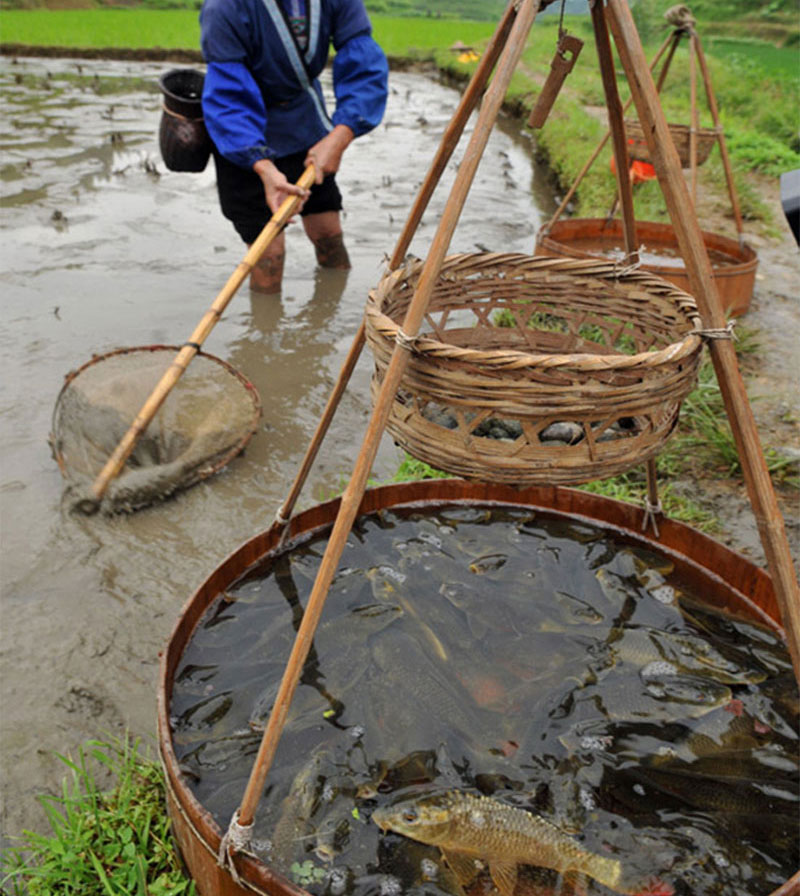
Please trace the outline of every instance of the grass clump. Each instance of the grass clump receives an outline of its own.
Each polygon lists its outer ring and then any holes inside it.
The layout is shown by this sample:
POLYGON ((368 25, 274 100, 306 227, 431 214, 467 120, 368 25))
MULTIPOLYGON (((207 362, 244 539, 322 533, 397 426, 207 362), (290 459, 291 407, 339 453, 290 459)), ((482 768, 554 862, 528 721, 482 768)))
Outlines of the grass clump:
POLYGON ((61 797, 47 795, 39 797, 52 831, 47 835, 25 830, 16 845, 3 858, 2 892, 14 896, 160 896, 196 896, 196 885, 185 876, 171 839, 170 822, 165 809, 164 779, 160 764, 141 753, 139 741, 127 739, 110 742, 92 740, 81 746, 75 759, 59 756, 70 771, 63 781, 61 797), (102 791, 98 783, 98 774, 111 774, 114 784, 111 790, 102 791))

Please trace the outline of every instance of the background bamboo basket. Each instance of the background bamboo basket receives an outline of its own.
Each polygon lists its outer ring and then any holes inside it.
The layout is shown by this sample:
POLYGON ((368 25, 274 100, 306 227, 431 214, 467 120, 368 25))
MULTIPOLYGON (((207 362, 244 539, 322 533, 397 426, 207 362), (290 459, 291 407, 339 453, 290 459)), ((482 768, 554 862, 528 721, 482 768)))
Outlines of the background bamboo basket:
MULTIPOLYGON (((695 300, 665 280, 640 271, 624 272, 611 262, 586 259, 562 259, 513 254, 482 253, 450 256, 444 263, 387 424, 388 431, 407 452, 437 468, 468 478, 517 484, 574 484, 617 474, 655 455, 675 428, 681 402, 695 382, 701 347, 695 300)), ((378 391, 423 267, 418 260, 385 275, 369 296, 366 311, 366 335, 374 356, 373 398, 378 391)))
MULTIPOLYGON (((651 156, 645 140, 641 124, 637 119, 626 118, 624 123, 628 142, 628 152, 631 159, 647 162, 651 162, 651 156)), ((691 167, 690 148, 691 128, 687 125, 672 123, 667 124, 678 152, 682 167, 687 168, 691 167)), ((701 127, 696 130, 697 146, 697 154, 696 165, 701 165, 707 160, 717 139, 717 131, 713 128, 705 128, 701 127)))

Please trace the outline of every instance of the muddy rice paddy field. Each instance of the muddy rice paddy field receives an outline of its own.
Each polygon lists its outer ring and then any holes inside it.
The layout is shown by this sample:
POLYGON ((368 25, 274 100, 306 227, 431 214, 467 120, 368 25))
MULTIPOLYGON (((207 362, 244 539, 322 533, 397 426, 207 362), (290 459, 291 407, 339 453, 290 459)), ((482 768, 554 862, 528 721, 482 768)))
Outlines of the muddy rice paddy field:
MULTIPOLYGON (((204 346, 245 374, 260 391, 265 415, 247 451, 220 474, 165 502, 131 515, 86 517, 70 512, 47 441, 54 404, 65 374, 97 354, 122 346, 183 343, 244 254, 244 247, 218 211, 212 164, 201 175, 167 173, 156 146, 161 103, 156 81, 170 64, 0 58, 3 128, 0 160, 3 306, 0 459, 2 531, 1 685, 2 838, 43 822, 34 795, 57 791, 64 769, 54 754, 67 752, 88 738, 126 730, 153 739, 157 658, 184 601, 231 550, 269 525, 288 488, 360 320, 367 291, 378 279, 459 95, 420 73, 394 73, 385 122, 349 149, 340 178, 346 202, 345 226, 354 269, 347 275, 315 270, 312 249, 296 225, 289 230, 287 268, 282 296, 266 298, 242 288, 204 346)), ((760 329, 765 343, 761 366, 749 384, 764 441, 799 458, 800 401, 798 251, 786 227, 782 240, 752 239, 761 261, 749 326, 760 329)), ((502 120, 492 137, 451 247, 454 252, 487 248, 530 252, 537 227, 554 206, 546 172, 533 165, 530 142, 516 121, 502 120)), ((364 354, 300 503, 304 506, 337 493, 345 481, 369 415, 370 359, 364 354)), ((740 485, 720 481, 707 496, 726 525, 722 539, 761 560, 756 530, 740 485)), ((424 257, 455 171, 453 161, 410 250, 424 257)), ((392 476, 401 456, 387 437, 376 460, 376 478, 392 476)), ((782 498, 795 557, 798 553, 797 494, 782 498)))

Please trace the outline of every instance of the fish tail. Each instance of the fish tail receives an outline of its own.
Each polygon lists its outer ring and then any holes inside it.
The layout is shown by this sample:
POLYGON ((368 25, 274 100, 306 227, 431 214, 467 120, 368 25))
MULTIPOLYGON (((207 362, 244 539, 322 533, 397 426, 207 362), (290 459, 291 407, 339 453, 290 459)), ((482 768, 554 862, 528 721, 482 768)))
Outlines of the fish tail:
POLYGON ((588 875, 600 883, 617 892, 627 892, 619 889, 622 876, 622 865, 618 860, 596 855, 591 855, 586 857, 579 870, 588 875))

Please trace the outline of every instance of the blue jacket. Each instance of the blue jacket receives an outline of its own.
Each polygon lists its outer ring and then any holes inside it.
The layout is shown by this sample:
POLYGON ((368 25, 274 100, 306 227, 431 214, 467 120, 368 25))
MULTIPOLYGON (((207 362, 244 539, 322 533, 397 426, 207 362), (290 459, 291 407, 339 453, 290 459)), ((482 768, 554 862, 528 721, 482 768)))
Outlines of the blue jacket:
POLYGON ((249 169, 256 160, 278 157, 308 149, 339 123, 349 126, 357 137, 374 128, 382 118, 387 98, 388 66, 383 52, 371 36, 371 26, 362 0, 306 0, 309 23, 308 49, 300 51, 288 24, 280 0, 205 0, 200 14, 201 44, 207 67, 202 100, 206 127, 219 152, 236 165, 249 169), (336 106, 332 118, 327 115, 318 76, 326 64, 331 43, 336 52, 332 68, 336 106))

